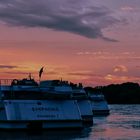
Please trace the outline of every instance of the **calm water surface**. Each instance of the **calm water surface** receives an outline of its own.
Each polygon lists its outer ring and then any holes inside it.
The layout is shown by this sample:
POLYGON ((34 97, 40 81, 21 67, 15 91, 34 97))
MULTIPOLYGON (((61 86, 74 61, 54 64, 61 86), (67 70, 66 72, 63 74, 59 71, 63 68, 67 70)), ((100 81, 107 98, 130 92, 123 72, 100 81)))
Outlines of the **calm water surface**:
POLYGON ((25 132, 0 132, 0 140, 140 140, 140 105, 110 105, 111 114, 107 117, 94 117, 94 123, 93 127, 89 128, 85 128, 85 129, 79 132, 80 131, 57 131, 43 132, 40 134, 28 134, 25 132))

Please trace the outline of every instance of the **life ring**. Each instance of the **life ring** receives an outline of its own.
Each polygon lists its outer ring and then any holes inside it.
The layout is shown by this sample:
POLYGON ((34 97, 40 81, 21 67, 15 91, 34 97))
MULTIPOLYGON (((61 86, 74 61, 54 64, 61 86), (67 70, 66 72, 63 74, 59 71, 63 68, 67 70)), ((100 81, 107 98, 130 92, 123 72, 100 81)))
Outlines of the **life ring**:
POLYGON ((18 80, 16 79, 14 79, 11 84, 12 85, 17 85, 18 84, 18 80))

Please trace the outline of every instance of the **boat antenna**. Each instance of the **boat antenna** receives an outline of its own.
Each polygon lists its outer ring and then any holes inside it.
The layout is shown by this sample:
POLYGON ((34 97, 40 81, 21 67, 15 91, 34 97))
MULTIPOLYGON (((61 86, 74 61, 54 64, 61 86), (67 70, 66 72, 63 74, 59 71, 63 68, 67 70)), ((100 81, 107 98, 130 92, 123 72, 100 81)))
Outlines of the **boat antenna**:
POLYGON ((29 73, 29 78, 31 81, 32 78, 31 73, 29 73))

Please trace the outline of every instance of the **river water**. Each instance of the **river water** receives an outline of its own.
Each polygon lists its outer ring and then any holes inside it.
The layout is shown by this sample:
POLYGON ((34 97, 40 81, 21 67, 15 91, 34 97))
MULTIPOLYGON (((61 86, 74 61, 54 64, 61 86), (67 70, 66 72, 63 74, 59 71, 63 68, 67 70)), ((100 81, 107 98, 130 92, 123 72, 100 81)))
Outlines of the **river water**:
POLYGON ((85 128, 84 130, 80 131, 46 131, 41 133, 35 134, 37 133, 29 134, 25 132, 7 132, 3 131, 2 133, 0 130, 0 140, 140 140, 140 105, 111 105, 109 106, 111 111, 109 116, 105 117, 94 117, 94 123, 93 127, 89 128, 85 128))

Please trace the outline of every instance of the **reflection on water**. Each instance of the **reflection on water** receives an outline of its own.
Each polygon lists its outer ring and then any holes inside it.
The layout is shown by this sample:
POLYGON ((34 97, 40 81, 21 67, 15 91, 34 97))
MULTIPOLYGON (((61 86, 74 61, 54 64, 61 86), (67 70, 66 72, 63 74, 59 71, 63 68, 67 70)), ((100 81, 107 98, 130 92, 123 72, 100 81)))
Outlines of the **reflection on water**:
POLYGON ((111 113, 109 116, 105 117, 94 117, 94 123, 93 127, 89 128, 85 128, 84 130, 80 131, 44 131, 40 133, 36 134, 35 132, 34 134, 23 132, 0 132, 0 140, 140 140, 140 105, 110 105, 111 113))
POLYGON ((100 117, 94 118, 94 120, 95 124, 92 129, 92 131, 89 137, 87 138, 90 140, 90 139, 99 140, 140 140, 140 105, 110 105, 111 113, 108 117, 98 118, 100 117))
POLYGON ((86 128, 83 130, 77 130, 71 131, 73 130, 69 131, 68 130, 64 131, 66 130, 61 131, 63 130, 51 131, 46 131, 48 130, 41 132, 27 132, 23 131, 13 132, 15 131, 11 132, 4 132, 6 131, 0 132, 0 140, 71 140, 81 138, 86 138, 86 140, 89 136, 89 132, 90 133, 92 129, 90 128, 86 128))

